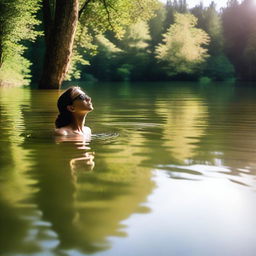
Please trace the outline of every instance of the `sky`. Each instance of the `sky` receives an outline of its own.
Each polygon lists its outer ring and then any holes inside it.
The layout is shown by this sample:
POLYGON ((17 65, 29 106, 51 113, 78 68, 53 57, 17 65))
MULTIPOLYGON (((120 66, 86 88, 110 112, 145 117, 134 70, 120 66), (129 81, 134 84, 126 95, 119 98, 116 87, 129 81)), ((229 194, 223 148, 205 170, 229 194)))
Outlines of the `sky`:
MULTIPOLYGON (((209 6, 209 5, 213 0, 187 0, 187 3, 190 8, 196 6, 194 5, 198 5, 201 2, 203 2, 204 6, 209 6)), ((214 1, 215 2, 217 6, 217 10, 218 9, 222 7, 225 7, 227 2, 227 0, 214 0, 214 1)), ((160 0, 161 2, 166 3, 166 0, 160 0)))

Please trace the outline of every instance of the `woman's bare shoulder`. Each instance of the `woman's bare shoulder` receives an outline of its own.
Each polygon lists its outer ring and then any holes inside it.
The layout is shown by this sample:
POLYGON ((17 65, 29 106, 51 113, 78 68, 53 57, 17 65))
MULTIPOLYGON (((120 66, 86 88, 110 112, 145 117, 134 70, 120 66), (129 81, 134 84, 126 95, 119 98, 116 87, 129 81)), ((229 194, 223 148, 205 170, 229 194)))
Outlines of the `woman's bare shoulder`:
POLYGON ((62 128, 56 128, 54 131, 54 135, 58 135, 63 136, 71 134, 70 133, 69 129, 65 127, 60 127, 62 128))
POLYGON ((83 129, 85 133, 90 134, 91 134, 91 128, 87 126, 84 126, 83 129))

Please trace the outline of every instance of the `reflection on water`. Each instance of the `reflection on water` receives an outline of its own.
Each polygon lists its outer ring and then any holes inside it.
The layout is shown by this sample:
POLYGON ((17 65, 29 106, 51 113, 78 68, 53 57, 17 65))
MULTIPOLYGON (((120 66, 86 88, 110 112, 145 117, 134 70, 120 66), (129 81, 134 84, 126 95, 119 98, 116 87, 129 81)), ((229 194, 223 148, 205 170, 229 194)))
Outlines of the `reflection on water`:
POLYGON ((51 255, 165 255, 254 255, 256 231, 254 230, 256 209, 254 205, 255 200, 256 166, 256 90, 251 88, 241 88, 223 84, 203 87, 193 84, 181 84, 148 84, 140 85, 118 84, 99 84, 86 88, 93 100, 96 109, 88 117, 87 124, 93 131, 92 142, 84 141, 80 138, 56 137, 52 136, 53 124, 57 113, 56 102, 60 91, 40 91, 18 88, 0 88, 0 115, 1 119, 0 136, 0 225, 0 255, 34 255, 41 253, 51 255))
POLYGON ((256 185, 255 180, 251 178, 250 170, 246 169, 238 169, 239 174, 234 175, 230 169, 230 168, 223 166, 213 165, 209 165, 193 164, 191 165, 160 165, 156 166, 158 170, 168 171, 168 175, 173 179, 196 180, 203 180, 206 178, 215 178, 221 179, 225 178, 233 182, 241 185, 254 187, 256 185))
POLYGON ((182 161, 187 158, 192 158, 197 147, 196 142, 198 142, 204 133, 207 126, 208 116, 208 112, 207 105, 203 103, 203 99, 190 93, 189 87, 188 89, 178 93, 182 93, 183 97, 178 97, 174 94, 172 98, 168 101, 165 99, 161 100, 161 97, 156 103, 156 111, 166 119, 164 132, 163 133, 163 144, 170 152, 169 154, 175 157, 178 161, 182 161))
MULTIPOLYGON (((14 247, 18 248, 22 247, 22 241, 26 235, 27 228, 29 230, 30 223, 24 219, 25 212, 24 207, 33 209, 33 205, 29 205, 25 200, 35 192, 35 188, 33 188, 34 181, 29 178, 28 169, 33 165, 33 161, 28 161, 28 157, 31 152, 32 151, 24 149, 21 145, 25 139, 18 135, 25 130, 24 121, 23 110, 29 108, 30 104, 30 90, 14 89, 11 92, 7 89, 1 91, 1 104, 0 108, 1 114, 1 145, 0 149, 1 173, 0 183, 1 181, 0 192, 0 207, 1 211, 0 218, 1 228, 0 253, 8 252, 10 250, 14 247)), ((32 243, 25 247, 33 247, 32 243)))

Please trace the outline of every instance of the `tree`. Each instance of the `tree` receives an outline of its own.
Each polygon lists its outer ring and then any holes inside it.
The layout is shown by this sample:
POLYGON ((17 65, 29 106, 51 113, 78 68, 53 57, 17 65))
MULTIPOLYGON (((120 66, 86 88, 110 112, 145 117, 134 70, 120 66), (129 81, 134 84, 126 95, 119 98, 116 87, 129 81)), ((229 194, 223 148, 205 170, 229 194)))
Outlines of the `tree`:
POLYGON ((149 48, 149 42, 151 38, 149 33, 149 29, 147 23, 143 21, 138 21, 137 23, 126 26, 124 35, 123 35, 122 39, 118 40, 110 33, 105 33, 105 36, 96 36, 95 40, 97 47, 97 54, 89 59, 91 64, 90 66, 86 67, 85 72, 88 72, 100 80, 118 80, 142 80, 147 77, 150 51, 149 48))
POLYGON ((181 13, 186 13, 188 12, 186 0, 167 0, 165 7, 166 12, 165 19, 163 26, 163 29, 165 33, 169 27, 174 23, 175 19, 175 17, 174 17, 176 12, 181 13))
POLYGON ((252 80, 256 78, 256 40, 256 30, 253 34, 252 32, 248 40, 248 42, 245 49, 244 48, 243 59, 247 65, 247 72, 246 72, 248 79, 252 80))
MULTIPOLYGON (((149 31, 149 27, 147 23, 143 21, 136 22, 138 23, 130 25, 127 29, 123 39, 120 42, 121 48, 123 49, 123 53, 120 54, 122 59, 121 70, 127 70, 125 78, 125 80, 146 80, 148 73, 148 67, 150 55, 149 44, 150 39, 151 39, 149 31), (123 62, 125 65, 123 66, 123 62)), ((118 72, 120 75, 120 71, 118 68, 118 72)))
POLYGON ((55 89, 60 87, 62 82, 63 81, 68 70, 72 53, 75 34, 76 29, 78 20, 79 10, 79 4, 78 0, 58 0, 54 1, 54 5, 50 6, 50 1, 46 0, 43 0, 44 23, 45 27, 46 47, 46 51, 45 55, 43 71, 41 80, 38 88, 51 88, 55 89))
POLYGON ((30 67, 30 62, 22 56, 26 48, 22 42, 22 41, 27 40, 35 40, 36 36, 40 34, 40 32, 35 31, 34 28, 39 23, 35 16, 36 13, 39 8, 39 0, 29 0, 25 1, 17 0, 0 0, 0 10, 1 14, 0 19, 0 82, 10 83, 19 85, 20 84, 24 84, 26 81, 29 65, 30 67))
POLYGON ((205 23, 205 29, 203 28, 208 34, 210 37, 210 41, 208 49, 210 55, 214 55, 221 54, 223 51, 223 32, 222 27, 221 18, 219 14, 216 9, 216 3, 212 2, 205 12, 205 20, 204 25, 205 23))
POLYGON ((90 56, 89 61, 90 61, 90 65, 86 67, 85 72, 85 73, 89 73, 95 77, 100 80, 104 80, 106 81, 113 80, 113 74, 117 60, 118 57, 122 50, 109 40, 108 40, 106 36, 102 35, 97 35, 94 40, 97 47, 97 51, 96 55, 92 56, 90 56))
POLYGON ((142 21, 140 21, 127 27, 126 31, 124 35, 124 36, 120 42, 121 46, 122 44, 122 49, 126 50, 137 49, 144 49, 148 47, 149 46, 148 42, 151 38, 149 34, 149 29, 147 23, 142 21))
POLYGON ((218 55, 222 53, 223 51, 223 31, 222 26, 221 15, 217 12, 216 8, 216 4, 212 1, 210 5, 211 6, 204 8, 202 3, 191 9, 191 13, 198 19, 197 27, 203 29, 210 37, 210 42, 208 46, 208 51, 210 55, 218 55))
POLYGON ((216 4, 213 2, 207 7, 205 9, 202 3, 191 9, 191 13, 197 17, 198 21, 197 27, 203 29, 208 34, 210 38, 210 42, 207 47, 208 49, 208 54, 211 56, 207 59, 207 63, 204 66, 202 72, 204 76, 209 77, 214 80, 226 80, 234 77, 234 68, 233 66, 223 52, 224 41, 222 24, 221 15, 217 12, 216 8, 216 4))
POLYGON ((225 45, 224 49, 226 54, 233 64, 234 64, 238 78, 242 80, 256 80, 256 75, 253 71, 254 59, 255 54, 254 49, 255 40, 254 38, 256 33, 255 28, 256 17, 255 14, 256 7, 253 0, 245 0, 239 4, 237 0, 230 0, 227 7, 223 11, 222 16, 222 20, 224 33, 225 45))
POLYGON ((164 22, 166 18, 166 11, 165 6, 162 6, 155 12, 155 16, 149 20, 149 29, 151 38, 151 42, 150 44, 152 47, 153 48, 158 44, 159 44, 162 38, 162 35, 164 31, 164 22))
POLYGON ((208 56, 207 51, 203 46, 207 46, 209 42, 209 37, 206 32, 202 30, 195 27, 197 23, 197 19, 191 14, 183 14, 175 13, 175 23, 172 25, 170 27, 164 35, 163 43, 159 44, 156 48, 156 57, 162 62, 166 63, 166 69, 167 73, 171 76, 184 73, 189 74, 195 72, 208 56))
POLYGON ((234 67, 230 62, 226 56, 222 54, 223 55, 213 56, 212 56, 208 59, 206 67, 204 71, 204 73, 205 77, 209 77, 213 80, 218 81, 223 81, 231 79, 233 79, 235 75, 235 72, 234 67))
MULTIPOLYGON (((155 9, 158 8, 158 2, 155 0, 95 0, 97 1, 87 0, 79 3, 79 0, 53 0, 49 2, 49 0, 43 0, 44 19, 46 42, 46 49, 43 73, 39 86, 39 88, 59 88, 61 85, 67 73, 70 63, 73 51, 73 46, 77 27, 79 22, 80 26, 88 28, 86 33, 102 33, 107 30, 113 30, 119 38, 122 36, 124 26, 138 21, 139 19, 146 20, 152 16, 155 9)), ((82 28, 79 33, 85 33, 82 28)), ((81 41, 77 39, 78 45, 81 41)))

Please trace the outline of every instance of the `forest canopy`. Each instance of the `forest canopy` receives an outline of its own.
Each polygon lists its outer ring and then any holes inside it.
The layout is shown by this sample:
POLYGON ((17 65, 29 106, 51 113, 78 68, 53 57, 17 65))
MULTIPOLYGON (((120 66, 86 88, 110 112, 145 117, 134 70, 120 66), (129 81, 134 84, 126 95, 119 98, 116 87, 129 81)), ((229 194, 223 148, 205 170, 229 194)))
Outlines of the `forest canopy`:
POLYGON ((256 74, 256 14, 256 6, 252 0, 229 0, 226 6, 218 11, 214 2, 207 6, 201 4, 189 9, 186 0, 170 1, 164 4, 156 0, 99 0, 93 1, 89 0, 81 1, 75 0, 67 1, 51 0, 31 0, 27 1, 15 0, 0 0, 0 83, 23 85, 32 81, 38 83, 43 87, 46 83, 53 88, 60 87, 63 80, 137 81, 182 80, 196 80, 206 77, 211 80, 223 81, 232 79, 245 80, 256 80, 256 74))

